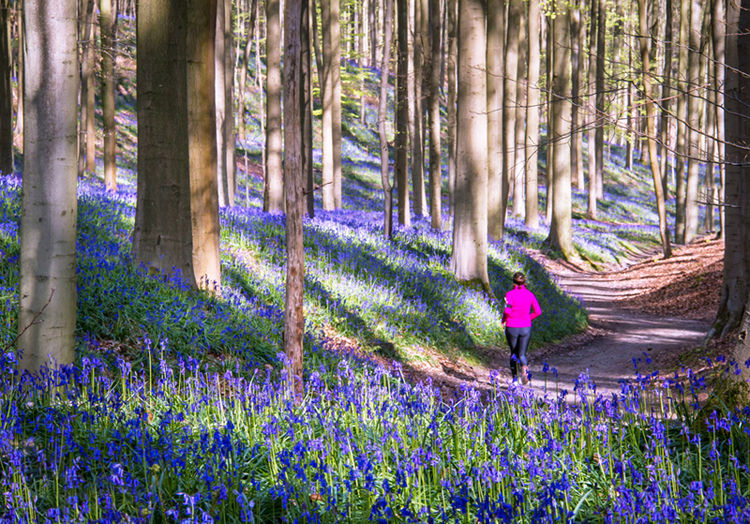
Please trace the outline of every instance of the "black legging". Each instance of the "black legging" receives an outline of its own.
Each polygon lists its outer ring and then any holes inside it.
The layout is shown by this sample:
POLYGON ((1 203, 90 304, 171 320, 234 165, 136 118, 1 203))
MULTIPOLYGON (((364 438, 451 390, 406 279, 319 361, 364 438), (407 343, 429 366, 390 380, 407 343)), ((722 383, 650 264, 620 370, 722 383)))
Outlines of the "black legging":
POLYGON ((506 327, 505 332, 506 337, 511 353, 510 366, 513 379, 517 374, 517 362, 522 366, 527 366, 527 362, 526 351, 529 343, 531 331, 531 327, 506 327))

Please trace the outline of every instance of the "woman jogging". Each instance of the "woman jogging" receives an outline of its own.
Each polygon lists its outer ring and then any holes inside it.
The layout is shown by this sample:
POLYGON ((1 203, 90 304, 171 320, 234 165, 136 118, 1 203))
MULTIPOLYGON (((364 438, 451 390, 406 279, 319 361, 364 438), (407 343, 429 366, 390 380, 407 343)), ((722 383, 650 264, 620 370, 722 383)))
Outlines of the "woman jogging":
POLYGON ((517 376, 517 366, 520 362, 521 370, 521 380, 524 385, 529 381, 526 352, 530 339, 532 320, 541 315, 541 309, 535 296, 525 287, 526 279, 524 273, 518 272, 513 275, 513 289, 508 292, 505 297, 506 306, 503 313, 503 323, 505 327, 505 334, 511 353, 510 367, 514 382, 517 376))

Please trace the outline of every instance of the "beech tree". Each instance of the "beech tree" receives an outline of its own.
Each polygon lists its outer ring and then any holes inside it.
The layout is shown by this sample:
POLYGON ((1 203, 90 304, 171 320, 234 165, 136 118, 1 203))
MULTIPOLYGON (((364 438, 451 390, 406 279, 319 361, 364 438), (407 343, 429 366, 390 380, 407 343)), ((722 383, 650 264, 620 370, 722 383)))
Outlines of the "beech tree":
POLYGON ((117 9, 117 0, 100 0, 101 62, 102 75, 101 90, 103 125, 103 148, 104 180, 106 189, 114 192, 117 188, 116 167, 116 137, 115 114, 115 97, 116 77, 115 73, 116 41, 116 31, 118 14, 117 9))
POLYGON ((264 212, 281 212, 283 208, 282 139, 281 76, 281 29, 279 0, 266 0, 266 55, 267 59, 266 68, 266 156, 264 194, 264 212))
POLYGON ((95 131, 96 127, 95 114, 95 66, 96 0, 82 0, 82 13, 86 13, 81 19, 82 25, 80 29, 82 50, 81 71, 81 109, 80 130, 79 177, 85 172, 93 173, 95 168, 96 150, 95 131))
POLYGON ((395 0, 397 7, 398 44, 397 69, 396 102, 395 145, 395 174, 397 190, 399 224, 409 228, 411 224, 411 216, 409 198, 408 165, 408 156, 407 152, 408 142, 408 76, 408 0, 395 0))
POLYGON ((454 197, 456 174, 456 137, 457 119, 456 115, 457 83, 457 0, 446 0, 447 36, 447 55, 446 59, 447 87, 447 104, 446 115, 448 162, 448 169, 449 213, 453 214, 454 204, 454 197))
POLYGON ((527 21, 528 27, 527 31, 528 61, 526 118, 527 122, 525 144, 526 172, 525 223, 528 227, 537 228, 539 224, 538 193, 538 168, 540 91, 539 87, 540 63, 541 13, 539 0, 529 0, 527 21))
POLYGON ((552 248, 560 251, 565 258, 569 260, 575 255, 572 237, 571 163, 570 137, 571 131, 569 115, 571 111, 570 90, 570 48, 566 44, 570 36, 570 8, 560 2, 555 2, 555 15, 551 29, 554 37, 555 49, 552 76, 552 101, 550 118, 551 138, 555 145, 552 160, 551 179, 548 174, 549 183, 553 186, 552 218, 550 226, 549 243, 552 248))
POLYGON ((322 153, 323 157, 323 209, 340 209, 342 205, 341 120, 341 87, 340 64, 341 59, 340 14, 340 0, 322 0, 321 6, 323 50, 322 51, 322 67, 321 92, 323 107, 322 123, 323 143, 322 153))
POLYGON ((11 42, 11 25, 10 0, 0 0, 0 175, 12 173, 13 169, 13 110, 12 103, 13 97, 11 81, 12 67, 11 42))
POLYGON ((504 165, 505 151, 503 120, 505 99, 504 94, 505 54, 504 38, 505 32, 505 8, 502 0, 487 0, 487 41, 486 58, 487 76, 486 80, 487 92, 487 131, 488 141, 487 145, 488 157, 488 229, 490 237, 495 240, 502 239, 504 232, 506 208, 509 189, 504 165))
POLYGON ((155 0, 137 4, 137 80, 140 94, 137 101, 139 146, 138 153, 138 185, 133 247, 135 262, 161 273, 179 272, 189 284, 212 291, 220 286, 218 192, 216 180, 216 148, 214 64, 214 47, 216 4, 215 0, 155 0))
POLYGON ((441 36, 440 27, 441 19, 440 0, 429 0, 429 16, 431 43, 430 47, 431 55, 428 68, 429 72, 429 135, 430 139, 429 158, 430 204, 431 223, 432 229, 442 230, 442 186, 441 153, 440 104, 440 73, 441 49, 441 36))
POLYGON ((665 259, 671 257, 671 246, 667 221, 664 189, 656 145, 656 113, 652 96, 650 62, 650 47, 651 41, 648 29, 647 0, 638 0, 639 12, 639 27, 640 55, 641 56, 643 93, 646 112, 646 137, 657 205, 660 235, 665 259))
POLYGON ((308 81, 304 74, 303 51, 303 22, 309 15, 307 8, 309 0, 285 0, 284 67, 284 177, 286 201, 286 280, 284 338, 284 348, 288 361, 289 380, 296 392, 301 395, 302 389, 304 320, 303 302, 305 266, 303 240, 303 216, 305 208, 304 188, 306 180, 304 155, 308 154, 303 146, 303 126, 305 106, 305 93, 308 81))
POLYGON ((750 189, 747 183, 750 167, 748 160, 750 153, 747 138, 750 134, 750 0, 726 3, 726 37, 725 102, 726 106, 725 123, 726 147, 726 216, 725 253, 723 279, 720 304, 717 317, 708 336, 722 336, 739 327, 739 335, 733 356, 738 363, 744 379, 750 378, 750 370, 747 365, 750 354, 750 265, 746 255, 750 246, 750 189))
POLYGON ((487 262, 488 245, 487 224, 488 165, 487 148, 487 104, 485 6, 484 0, 458 0, 458 43, 457 171, 456 176, 451 270, 458 281, 470 282, 480 285, 486 292, 491 293, 489 282, 487 262))
POLYGON ((390 73, 390 66, 393 28, 393 0, 384 0, 384 31, 383 52, 382 56, 378 112, 378 129, 380 149, 381 170, 381 178, 384 194, 384 231, 387 238, 392 238, 392 189, 390 181, 390 171, 389 148, 386 131, 388 84, 390 73))
POLYGON ((216 140, 217 144, 217 181, 220 206, 233 205, 236 184, 235 175, 235 146, 233 90, 234 82, 233 35, 231 0, 218 0, 216 22, 215 57, 216 140))
POLYGON ((23 14, 24 33, 28 43, 24 47, 25 78, 24 89, 24 155, 20 234, 20 279, 17 347, 21 353, 19 369, 35 373, 44 367, 73 363, 74 351, 77 295, 76 286, 77 147, 77 102, 79 82, 78 67, 76 0, 60 0, 53 2, 41 0, 27 0, 23 14))

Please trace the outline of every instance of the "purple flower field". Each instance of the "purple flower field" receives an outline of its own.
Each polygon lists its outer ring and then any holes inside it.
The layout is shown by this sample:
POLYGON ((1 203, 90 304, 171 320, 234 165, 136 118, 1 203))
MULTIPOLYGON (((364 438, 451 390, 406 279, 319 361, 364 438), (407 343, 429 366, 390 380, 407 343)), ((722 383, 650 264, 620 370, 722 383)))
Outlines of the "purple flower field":
MULTIPOLYGON (((455 283, 446 268, 450 255, 450 232, 432 232, 427 221, 416 217, 413 229, 399 229, 392 244, 382 238, 377 187, 364 169, 347 187, 347 210, 323 213, 306 222, 306 369, 304 398, 290 398, 279 355, 283 314, 283 217, 258 210, 258 181, 243 180, 238 201, 246 195, 251 206, 222 209, 223 288, 221 300, 190 291, 177 278, 167 281, 131 267, 130 246, 134 199, 133 187, 124 182, 117 195, 107 195, 97 181, 82 182, 79 191, 79 295, 77 364, 32 382, 18 375, 13 347, 17 309, 19 178, 0 178, 0 371, 6 377, 0 396, 0 521, 17 522, 669 522, 677 521, 744 522, 750 520, 750 409, 709 411, 696 403, 707 382, 687 369, 674 376, 651 375, 604 399, 584 374, 573 392, 557 392, 554 369, 544 368, 550 393, 538 399, 527 389, 499 382, 490 394, 467 388, 446 399, 431 383, 409 384, 401 378, 398 361, 422 358, 420 348, 473 359, 476 346, 502 344, 496 303, 455 283), (367 352, 388 341, 396 350, 394 369, 387 370, 362 357, 325 350, 324 327, 357 339, 367 352)), ((511 221, 507 239, 490 247, 490 275, 495 293, 501 295, 513 271, 525 269, 545 313, 537 325, 535 348, 583 329, 586 314, 528 254, 546 235, 511 221)), ((655 228, 622 222, 616 235, 600 232, 601 224, 576 220, 579 247, 587 253, 622 253, 621 232, 632 231, 633 243, 655 237, 655 228)), ((723 362, 724 373, 736 373, 736 366, 723 362)))

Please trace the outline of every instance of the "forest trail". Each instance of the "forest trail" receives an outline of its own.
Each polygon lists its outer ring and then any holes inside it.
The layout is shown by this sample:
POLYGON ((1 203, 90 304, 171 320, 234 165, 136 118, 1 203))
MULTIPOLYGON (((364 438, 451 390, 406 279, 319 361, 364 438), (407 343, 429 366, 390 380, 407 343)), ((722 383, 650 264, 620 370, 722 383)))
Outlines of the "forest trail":
MULTIPOLYGON (((576 381, 581 373, 586 372, 598 391, 608 397, 621 391, 621 381, 635 378, 638 372, 643 375, 673 368, 679 356, 684 352, 700 345, 711 324, 710 320, 658 315, 633 310, 622 305, 633 297, 638 288, 619 278, 621 273, 591 273, 567 270, 556 273, 559 283, 568 293, 581 299, 589 313, 590 330, 594 333, 592 339, 577 347, 548 352, 543 360, 558 373, 555 379, 551 370, 547 375, 546 386, 573 393, 576 381)), ((540 358, 532 353, 530 364, 533 375, 531 384, 534 389, 543 392, 545 387, 545 379, 540 358)))
MULTIPOLYGON (((718 306, 723 266, 723 241, 703 241, 676 248, 672 258, 664 260, 656 252, 642 256, 624 267, 602 272, 585 271, 571 265, 548 259, 539 254, 535 256, 555 277, 564 290, 582 301, 589 314, 589 329, 555 345, 529 351, 529 368, 532 375, 530 386, 539 394, 569 391, 568 400, 573 402, 576 381, 581 373, 587 373, 599 392, 607 396, 621 391, 621 381, 660 371, 663 376, 679 367, 681 356, 699 346, 708 330, 718 306)), ((490 375, 495 371, 499 372, 501 385, 510 385, 507 346, 483 349, 484 366, 440 359, 441 369, 430 366, 407 366, 405 372, 416 379, 431 377, 447 396, 463 384, 486 390, 492 387, 490 375)))

